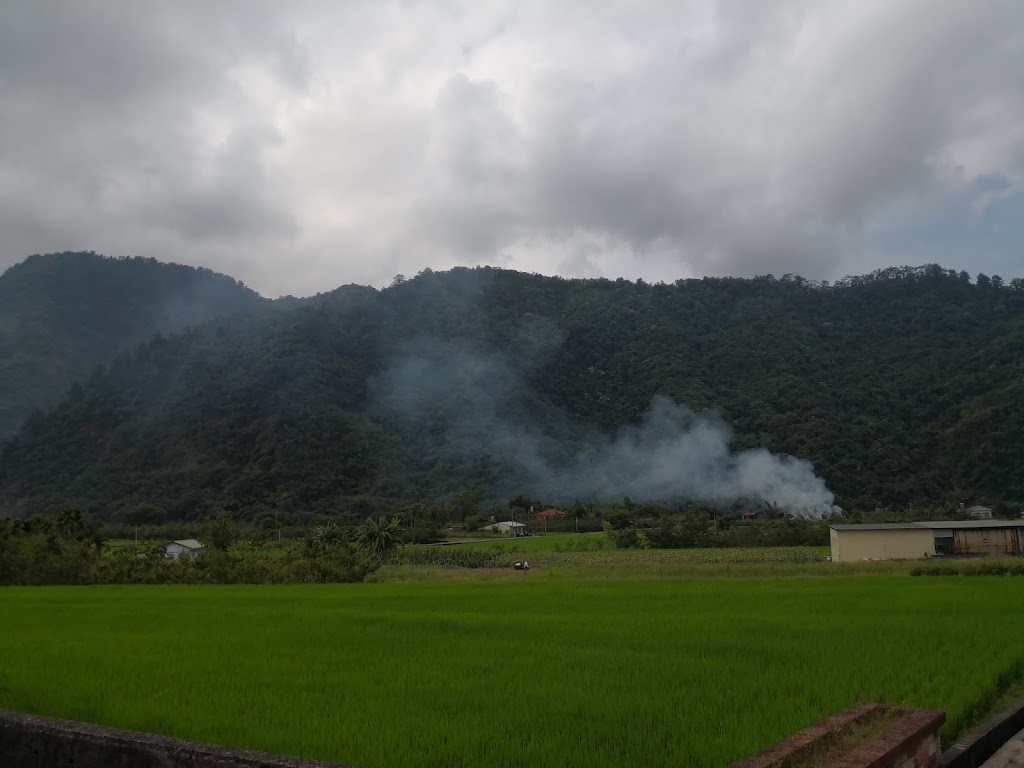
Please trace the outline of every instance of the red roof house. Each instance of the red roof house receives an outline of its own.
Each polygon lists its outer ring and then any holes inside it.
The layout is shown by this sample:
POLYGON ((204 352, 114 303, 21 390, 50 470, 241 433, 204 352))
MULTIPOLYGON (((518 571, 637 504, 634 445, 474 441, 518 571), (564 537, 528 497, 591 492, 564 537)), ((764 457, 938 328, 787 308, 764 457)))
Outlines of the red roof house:
POLYGON ((551 508, 535 514, 535 519, 537 523, 542 523, 556 518, 565 516, 566 512, 551 508))

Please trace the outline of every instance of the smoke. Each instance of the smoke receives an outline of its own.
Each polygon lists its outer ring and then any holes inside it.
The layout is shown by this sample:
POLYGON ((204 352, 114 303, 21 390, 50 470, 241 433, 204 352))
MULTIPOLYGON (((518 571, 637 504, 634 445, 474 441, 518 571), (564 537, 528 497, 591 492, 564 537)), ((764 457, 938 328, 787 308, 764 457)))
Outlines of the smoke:
POLYGON ((838 511, 832 494, 809 462, 789 456, 777 456, 762 448, 735 453, 730 450, 731 430, 716 416, 696 413, 663 397, 656 397, 640 426, 622 428, 614 437, 598 440, 589 454, 578 456, 569 468, 552 475, 560 487, 573 488, 580 495, 608 499, 625 496, 642 499, 682 499, 718 506, 728 506, 740 500, 758 500, 799 517, 818 518, 838 511))
POLYGON ((656 397, 639 425, 624 426, 612 435, 573 425, 566 414, 538 400, 522 382, 524 367, 537 360, 537 348, 501 354, 433 340, 422 340, 402 353, 374 385, 379 404, 417 431, 443 431, 450 450, 465 464, 485 458, 517 463, 533 492, 550 501, 612 501, 628 496, 634 500, 689 501, 726 508, 738 502, 767 504, 798 517, 819 518, 839 510, 830 491, 809 462, 759 449, 734 453, 731 449, 732 430, 717 414, 697 413, 664 397, 656 397))

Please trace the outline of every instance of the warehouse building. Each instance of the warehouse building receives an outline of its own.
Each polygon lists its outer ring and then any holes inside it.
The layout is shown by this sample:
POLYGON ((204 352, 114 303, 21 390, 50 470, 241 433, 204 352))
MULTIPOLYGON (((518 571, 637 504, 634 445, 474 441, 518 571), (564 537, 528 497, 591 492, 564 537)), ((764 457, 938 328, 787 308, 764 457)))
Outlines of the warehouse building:
POLYGON ((833 562, 854 562, 866 560, 921 559, 939 555, 1024 555, 1022 548, 1024 521, 982 520, 963 521, 933 521, 909 523, 849 525, 834 525, 829 527, 833 562))
POLYGON ((857 562, 866 560, 920 559, 935 555, 933 531, 916 523, 895 523, 891 524, 830 525, 832 562, 857 562))

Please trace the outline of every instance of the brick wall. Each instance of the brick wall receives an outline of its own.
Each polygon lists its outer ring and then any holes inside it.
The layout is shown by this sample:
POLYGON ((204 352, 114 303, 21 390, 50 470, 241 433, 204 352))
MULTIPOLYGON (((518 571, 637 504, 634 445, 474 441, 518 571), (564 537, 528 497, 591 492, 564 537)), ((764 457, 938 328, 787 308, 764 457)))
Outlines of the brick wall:
POLYGON ((865 743, 854 746, 850 752, 830 762, 831 768, 938 768, 940 756, 940 730, 945 721, 945 713, 935 710, 887 707, 879 704, 857 704, 785 739, 759 753, 734 764, 731 768, 776 768, 799 764, 802 757, 809 756, 822 747, 840 730, 855 725, 880 710, 895 710, 902 715, 896 723, 865 743))
POLYGON ((244 750, 239 750, 77 722, 0 710, 0 766, 23 768, 345 768, 337 765, 244 750))

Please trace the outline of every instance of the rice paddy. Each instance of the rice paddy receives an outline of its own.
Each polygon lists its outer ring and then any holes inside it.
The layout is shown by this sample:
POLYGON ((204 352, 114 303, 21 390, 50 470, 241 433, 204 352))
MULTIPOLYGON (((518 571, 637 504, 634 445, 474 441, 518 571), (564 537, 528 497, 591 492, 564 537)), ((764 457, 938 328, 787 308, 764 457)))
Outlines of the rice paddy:
POLYGON ((375 768, 398 766, 723 766, 858 700, 944 708, 951 719, 945 735, 952 736, 975 707, 993 694, 998 679, 1022 668, 1019 638, 1024 630, 1024 578, 923 579, 881 575, 872 578, 603 581, 534 580, 524 579, 494 582, 269 586, 17 588, 0 589, 0 707, 375 768))

